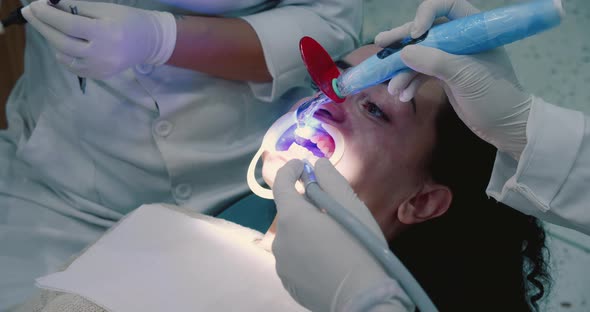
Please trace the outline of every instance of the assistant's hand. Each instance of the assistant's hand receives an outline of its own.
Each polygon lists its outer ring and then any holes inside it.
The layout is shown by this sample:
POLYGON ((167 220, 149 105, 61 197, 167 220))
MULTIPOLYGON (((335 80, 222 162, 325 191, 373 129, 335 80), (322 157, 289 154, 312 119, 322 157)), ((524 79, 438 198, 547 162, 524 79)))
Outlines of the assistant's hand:
MULTIPOLYGON (((436 49, 417 45, 404 48, 401 53, 402 61, 414 71, 406 71, 393 78, 390 82, 388 90, 393 94, 399 93, 402 100, 407 101, 413 97, 419 85, 424 79, 416 72, 436 77, 443 81, 446 93, 457 114, 469 128, 481 138, 518 159, 526 143, 526 126, 532 100, 532 95, 524 91, 517 79, 510 61, 504 49, 500 48, 481 54, 469 56, 452 55, 436 49)), ((452 20, 476 13, 479 11, 465 0, 426 0, 419 6, 414 20, 402 26, 376 35, 375 42, 381 46, 386 46, 409 35, 415 38, 425 33, 432 25, 435 18, 446 17, 452 20)))
MULTIPOLYGON (((276 260, 276 270, 283 284, 295 300, 312 311, 343 311, 352 304, 356 296, 385 281, 390 281, 395 283, 395 291, 390 292, 382 306, 387 306, 389 311, 405 311, 413 308, 408 298, 395 282, 391 280, 382 268, 356 239, 352 236, 329 216, 323 213, 296 191, 294 186, 303 171, 303 163, 298 160, 291 160, 278 171, 273 187, 273 191, 278 211, 277 232, 272 247, 276 260)), ((367 226, 386 244, 385 239, 378 225, 365 205, 361 202, 342 175, 326 159, 321 159, 316 162, 315 173, 321 187, 344 207, 354 214, 361 222, 367 226)))
POLYGON ((101 79, 107 78, 135 65, 144 64, 160 65, 166 62, 173 52, 176 40, 176 21, 172 14, 165 12, 143 10, 115 4, 94 2, 64 0, 54 7, 45 0, 40 0, 34 2, 23 10, 23 15, 31 25, 39 31, 57 51, 56 59, 74 73, 80 76, 101 79), (79 16, 71 14, 71 8, 77 8, 79 16))

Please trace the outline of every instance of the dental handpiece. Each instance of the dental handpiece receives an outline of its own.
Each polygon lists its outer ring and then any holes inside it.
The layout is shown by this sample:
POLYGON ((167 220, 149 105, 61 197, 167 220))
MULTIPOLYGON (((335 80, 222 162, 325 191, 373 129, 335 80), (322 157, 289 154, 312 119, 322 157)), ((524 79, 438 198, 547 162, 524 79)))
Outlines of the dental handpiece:
POLYGON ((399 259, 392 253, 387 244, 383 244, 379 238, 350 212, 335 200, 319 186, 312 165, 306 160, 304 160, 304 169, 300 178, 305 190, 305 194, 314 205, 322 212, 327 214, 344 228, 358 240, 360 244, 366 248, 380 263, 391 278, 397 281, 409 297, 416 305, 420 311, 429 312, 433 312, 438 311, 435 306, 421 286, 399 259))
MULTIPOLYGON (((537 0, 531 2, 523 3, 479 13, 434 26, 426 33, 418 38, 407 38, 385 48, 356 66, 349 69, 332 81, 332 90, 342 102, 345 97, 388 80, 402 70, 407 69, 401 58, 400 51, 407 45, 416 44, 439 49, 448 53, 459 55, 475 54, 490 50, 528 37, 557 26, 561 21, 564 15, 561 0, 537 0)), ((323 94, 301 105, 297 112, 298 127, 304 125, 306 120, 326 101, 327 96, 323 94)))

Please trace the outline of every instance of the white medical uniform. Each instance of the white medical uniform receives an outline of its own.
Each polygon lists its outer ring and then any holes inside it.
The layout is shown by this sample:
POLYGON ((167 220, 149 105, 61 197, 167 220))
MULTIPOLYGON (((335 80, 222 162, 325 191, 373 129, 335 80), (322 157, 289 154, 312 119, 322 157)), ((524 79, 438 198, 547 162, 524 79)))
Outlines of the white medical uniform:
POLYGON ((527 126, 527 144, 518 162, 505 153, 498 152, 487 193, 496 199, 526 214, 532 215, 548 222, 571 228, 590 235, 590 117, 580 112, 553 105, 537 98, 531 110, 527 126))
MULTIPOLYGON (((214 215, 248 192, 246 181, 247 166, 267 128, 299 98, 308 94, 305 70, 301 62, 298 46, 299 39, 305 35, 315 37, 336 59, 357 46, 361 26, 362 0, 285 0, 273 9, 244 17, 256 31, 262 45, 269 70, 274 79, 272 83, 248 83, 218 79, 199 72, 168 66, 137 66, 105 81, 88 80, 85 95, 80 92, 77 77, 55 62, 55 52, 39 33, 29 26, 26 35, 25 72, 10 95, 7 105, 8 130, 0 132, 0 310, 25 299, 32 292, 34 278, 53 271, 70 256, 98 238, 101 233, 124 215, 144 203, 161 202, 177 204, 192 210, 214 215)), ((149 9, 174 10, 153 0, 123 0, 111 2, 149 9)))

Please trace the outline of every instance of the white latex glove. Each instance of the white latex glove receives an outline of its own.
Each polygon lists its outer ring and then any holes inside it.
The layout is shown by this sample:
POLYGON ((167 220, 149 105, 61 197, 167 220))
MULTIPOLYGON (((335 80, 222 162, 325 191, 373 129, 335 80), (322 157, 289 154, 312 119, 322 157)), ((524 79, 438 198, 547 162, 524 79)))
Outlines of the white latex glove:
MULTIPOLYGON (((367 294, 376 296, 370 300, 382 303, 370 311, 402 311, 413 310, 413 305, 395 281, 391 280, 381 266, 356 239, 329 216, 321 212, 302 195, 297 192, 294 186, 303 169, 303 163, 298 160, 291 160, 278 171, 273 187, 273 192, 278 212, 277 230, 272 250, 276 258, 276 270, 283 284, 295 300, 312 311, 358 311, 358 297, 367 294), (374 285, 390 285, 389 289, 385 291, 374 285), (381 292, 381 298, 376 294, 381 292)), ((386 244, 385 239, 378 225, 367 208, 358 198, 347 182, 328 160, 321 159, 316 162, 315 173, 321 187, 344 207, 352 212, 361 222, 367 226, 386 244)), ((369 311, 360 304, 362 311, 369 311)))
MULTIPOLYGON (((526 126, 533 96, 524 91, 517 79, 510 61, 504 49, 500 48, 477 55, 467 56, 452 55, 436 49, 420 46, 407 46, 401 52, 401 57, 405 64, 413 70, 404 72, 391 80, 388 89, 391 94, 400 93, 400 99, 406 102, 413 97, 418 87, 424 79, 417 72, 430 76, 435 76, 444 82, 444 89, 457 114, 468 127, 481 138, 518 159, 526 144, 526 126)), ((425 0, 418 8, 414 21, 377 35, 375 39, 375 43, 383 47, 410 35, 415 38, 425 33, 432 25, 435 18, 442 17, 454 19, 477 13, 479 11, 465 0, 425 0)))
POLYGON ((100 79, 107 78, 135 65, 143 64, 160 65, 165 63, 171 57, 176 41, 176 21, 172 14, 165 12, 143 10, 115 4, 94 2, 63 0, 56 6, 51 6, 47 0, 40 0, 34 2, 23 10, 23 15, 31 25, 39 31, 57 51, 56 59, 71 71, 79 76, 100 79), (78 15, 73 15, 70 11, 72 7, 77 7, 78 15))

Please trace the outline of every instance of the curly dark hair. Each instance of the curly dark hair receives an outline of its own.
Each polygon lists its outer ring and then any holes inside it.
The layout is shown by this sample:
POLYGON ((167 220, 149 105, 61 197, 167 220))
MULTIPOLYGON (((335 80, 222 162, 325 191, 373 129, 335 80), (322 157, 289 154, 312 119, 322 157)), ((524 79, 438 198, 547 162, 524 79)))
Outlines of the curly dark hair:
POLYGON ((448 186, 454 195, 451 206, 443 216, 411 227, 390 243, 390 247, 414 275, 441 311, 538 311, 538 302, 546 293, 550 284, 547 268, 548 251, 545 245, 545 231, 536 218, 521 213, 488 197, 485 192, 493 166, 496 149, 472 133, 459 118, 447 101, 437 116, 436 127, 436 142, 431 155, 428 169, 433 179, 438 183, 448 186))

